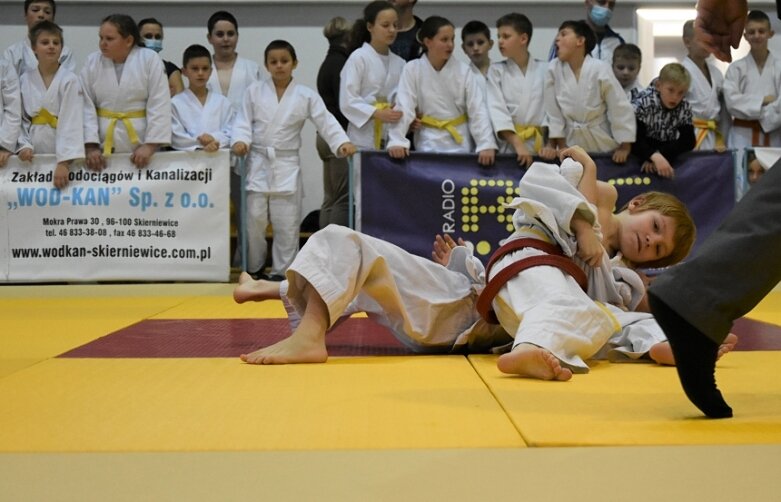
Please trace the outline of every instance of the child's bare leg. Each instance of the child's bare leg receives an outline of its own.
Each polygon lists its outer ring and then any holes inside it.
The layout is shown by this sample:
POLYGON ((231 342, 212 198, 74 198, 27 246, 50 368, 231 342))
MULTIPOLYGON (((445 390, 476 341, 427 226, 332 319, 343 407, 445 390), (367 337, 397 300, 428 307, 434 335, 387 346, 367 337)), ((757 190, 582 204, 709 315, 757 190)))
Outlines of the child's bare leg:
POLYGON ((329 324, 329 315, 327 307, 315 289, 307 285, 304 292, 307 302, 305 311, 298 326, 291 336, 272 345, 258 350, 249 354, 243 354, 239 357, 245 362, 252 364, 281 364, 304 363, 321 363, 326 361, 328 356, 325 344, 325 334, 329 324))
POLYGON ((521 343, 510 352, 500 356, 497 362, 498 369, 504 373, 545 380, 553 380, 566 381, 572 377, 572 371, 567 368, 562 368, 560 362, 552 353, 547 350, 528 343, 521 343))
MULTIPOLYGON (((656 363, 664 365, 675 365, 675 362, 671 347, 669 342, 661 342, 652 346, 649 353, 650 358, 656 363)), ((734 348, 738 340, 737 334, 729 333, 723 342, 719 347, 717 355, 717 360, 734 349, 734 348)))
POLYGON ((233 294, 234 300, 238 303, 243 303, 247 301, 261 301, 271 299, 280 299, 280 283, 271 281, 259 280, 255 280, 246 272, 242 272, 239 277, 239 283, 234 290, 233 294))

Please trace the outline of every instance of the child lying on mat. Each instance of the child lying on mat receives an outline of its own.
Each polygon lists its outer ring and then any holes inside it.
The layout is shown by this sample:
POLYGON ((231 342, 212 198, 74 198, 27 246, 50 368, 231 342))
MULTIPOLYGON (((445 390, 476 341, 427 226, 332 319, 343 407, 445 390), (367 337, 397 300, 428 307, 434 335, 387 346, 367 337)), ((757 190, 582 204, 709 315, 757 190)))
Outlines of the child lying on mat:
POLYGON ((253 280, 243 273, 233 295, 236 302, 283 298, 295 332, 285 340, 241 357, 244 361, 261 365, 326 361, 325 333, 343 316, 360 311, 391 329, 398 339, 418 352, 448 352, 463 345, 478 346, 481 333, 494 338, 504 331, 514 339, 512 351, 499 357, 499 370, 532 378, 566 380, 574 373, 589 370, 582 360, 594 356, 610 342, 625 341, 624 353, 633 358, 647 352, 659 363, 673 363, 671 353, 658 329, 658 339, 634 340, 633 333, 644 339, 653 329, 636 329, 654 320, 624 311, 637 308, 646 290, 638 275, 625 265, 665 266, 683 259, 693 243, 694 225, 679 200, 664 194, 649 193, 634 198, 618 215, 611 212, 617 196, 614 188, 596 183, 595 164, 582 149, 575 147, 562 151, 562 167, 535 162, 520 182, 522 196, 513 200, 515 231, 507 241, 521 241, 521 246, 492 261, 487 290, 496 290, 495 298, 478 298, 485 285, 485 271, 465 246, 448 246, 447 267, 408 253, 387 242, 342 227, 330 226, 314 234, 302 249, 281 284, 253 280), (532 255, 552 261, 528 268, 499 285, 492 280, 505 268, 532 255), (486 316, 492 305, 501 327, 479 322, 478 305, 486 316), (580 275, 581 283, 588 284, 588 295, 570 274, 580 275), (585 268, 585 277, 572 270, 585 268))

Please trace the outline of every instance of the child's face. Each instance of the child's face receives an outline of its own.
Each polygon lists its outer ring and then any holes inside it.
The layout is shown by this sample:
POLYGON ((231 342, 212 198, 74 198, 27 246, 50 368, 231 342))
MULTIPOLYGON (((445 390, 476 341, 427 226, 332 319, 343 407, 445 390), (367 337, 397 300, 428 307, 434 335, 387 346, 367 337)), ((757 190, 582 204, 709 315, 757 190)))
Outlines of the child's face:
POLYGON ((50 21, 54 21, 54 10, 49 2, 34 2, 29 5, 25 14, 25 18, 28 28, 30 28, 39 22, 45 20, 50 21))
POLYGON ((268 52, 265 63, 265 66, 271 75, 273 80, 277 82, 288 82, 292 77, 292 71, 297 65, 297 61, 294 61, 290 52, 286 49, 273 49, 268 52))
POLYGON ((462 44, 462 48, 465 53, 474 64, 478 66, 488 59, 488 54, 494 43, 482 33, 473 33, 465 36, 462 44))
POLYGON ((765 171, 757 159, 753 159, 747 166, 748 172, 748 182, 753 185, 755 183, 763 176, 765 171))
POLYGON ((116 26, 108 22, 100 25, 99 36, 99 48, 103 56, 111 59, 114 61, 124 61, 127 56, 134 45, 134 40, 132 36, 122 37, 116 26))
POLYGON ((763 21, 750 21, 745 25, 744 37, 751 47, 751 49, 763 49, 767 47, 768 41, 774 34, 768 23, 763 21))
POLYGON ((238 40, 238 33, 236 27, 229 21, 222 20, 215 23, 212 32, 207 35, 207 40, 213 47, 216 54, 225 55, 234 55, 238 40))
POLYGON ((448 60, 451 56, 454 49, 455 29, 451 26, 447 25, 440 28, 439 29, 434 37, 424 39, 423 41, 426 47, 429 58, 437 60, 448 60))
POLYGON ((674 235, 676 228, 676 224, 672 217, 662 215, 658 210, 638 210, 634 199, 630 202, 628 210, 629 214, 621 220, 619 248, 624 258, 637 265, 653 262, 664 258, 672 254, 675 242, 674 235))
POLYGON ((679 105, 688 92, 688 86, 667 81, 657 80, 656 87, 660 94, 660 98, 663 106, 667 109, 674 109, 679 105))
POLYGON ((40 32, 35 43, 32 47, 33 51, 38 59, 39 63, 47 63, 51 64, 58 63, 62 50, 62 42, 61 38, 58 34, 54 33, 40 32))
POLYGON ((397 33, 398 21, 398 15, 395 9, 385 9, 377 14, 374 23, 368 23, 367 28, 371 36, 371 41, 382 46, 389 46, 395 41, 397 33))
POLYGON ((571 28, 564 28, 558 32, 555 42, 557 47, 557 52, 558 58, 562 61, 570 61, 575 56, 581 53, 582 49, 585 45, 585 38, 577 35, 571 28))
POLYGON ((189 59, 186 64, 182 69, 183 75, 188 78, 190 89, 196 89, 205 88, 212 71, 211 58, 203 56, 189 59))
POLYGON ((710 53, 706 47, 699 41, 694 37, 689 38, 684 36, 684 44, 687 50, 688 54, 690 58, 699 60, 704 59, 708 57, 710 53))
POLYGON ((640 70, 640 61, 635 58, 632 58, 623 56, 613 57, 613 64, 612 66, 614 75, 623 87, 626 88, 634 83, 640 70))
POLYGON ((519 55, 528 47, 528 35, 519 33, 511 26, 502 26, 498 28, 498 34, 497 34, 499 49, 502 56, 508 58, 519 55))

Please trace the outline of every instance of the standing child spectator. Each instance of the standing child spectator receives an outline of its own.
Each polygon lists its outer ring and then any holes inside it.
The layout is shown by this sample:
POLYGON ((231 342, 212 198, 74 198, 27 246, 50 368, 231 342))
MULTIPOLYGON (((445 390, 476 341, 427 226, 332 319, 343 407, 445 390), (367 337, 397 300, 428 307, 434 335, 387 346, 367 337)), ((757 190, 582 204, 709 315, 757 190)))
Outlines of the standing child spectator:
POLYGON ((390 46, 395 39, 398 16, 392 4, 384 1, 373 1, 364 8, 364 17, 356 21, 353 27, 352 43, 357 48, 351 53, 340 74, 339 104, 342 112, 349 122, 347 133, 351 142, 361 149, 382 149, 386 140, 388 124, 394 124, 400 120, 401 113, 393 109, 400 77, 405 63, 400 57, 390 51, 390 46))
MULTIPOLYGON (((44 20, 54 22, 56 11, 56 5, 55 0, 25 0, 24 5, 25 18, 28 29, 28 35, 22 40, 13 44, 6 49, 3 56, 13 67, 19 77, 28 70, 37 68, 38 62, 32 48, 29 36, 29 30, 37 23, 44 20)), ((60 65, 75 73, 76 64, 71 49, 64 45, 60 57, 60 65)))
POLYGON ((84 133, 86 164, 88 168, 100 170, 106 167, 106 158, 114 153, 130 153, 130 161, 139 168, 146 167, 160 146, 171 144, 171 118, 170 93, 162 61, 153 51, 139 46, 141 42, 137 26, 132 17, 122 14, 112 14, 103 19, 100 28, 100 51, 90 54, 80 74, 85 99, 84 118, 84 133))
POLYGON ((533 28, 529 19, 524 14, 512 13, 503 16, 497 20, 499 50, 506 60, 491 65, 488 74, 487 98, 490 116, 494 130, 502 141, 501 152, 514 152, 520 165, 529 166, 532 160, 532 155, 538 154, 542 148, 544 139, 543 123, 544 119, 544 105, 543 92, 547 63, 532 58, 528 50, 533 28))
POLYGON ((684 23, 682 38, 687 51, 687 56, 682 63, 691 76, 691 83, 686 98, 691 107, 696 138, 694 150, 715 150, 724 151, 726 148, 723 121, 727 127, 729 122, 721 120, 727 114, 722 112, 722 99, 723 77, 721 72, 709 59, 710 54, 707 49, 694 35, 693 19, 684 23))
POLYGON ((491 63, 489 53, 493 45, 489 28, 482 21, 473 20, 465 24, 461 31, 462 45, 462 49, 470 60, 472 69, 485 77, 491 63))
MULTIPOLYGON (((153 50, 159 54, 163 49, 163 27, 160 21, 154 18, 145 18, 138 22, 139 31, 145 47, 153 50)), ((169 84, 169 89, 172 96, 181 92, 185 89, 180 69, 173 63, 167 60, 163 60, 164 65, 169 84)))
POLYGON ((662 68, 658 78, 646 89, 639 94, 633 102, 637 125, 637 139, 632 147, 632 153, 643 163, 641 168, 643 172, 655 173, 664 178, 673 178, 674 172, 671 162, 680 154, 694 149, 695 141, 691 108, 685 97, 690 86, 691 78, 687 70, 680 63, 669 63, 662 68))
POLYGON ((556 41, 558 52, 557 59, 551 62, 547 70, 545 82, 545 107, 550 140, 540 155, 547 160, 557 157, 556 149, 563 149, 570 145, 577 145, 591 153, 613 152, 612 161, 619 164, 625 162, 635 138, 635 121, 630 102, 608 64, 589 55, 593 49, 596 38, 590 27, 583 21, 566 21, 560 26, 556 41))
POLYGON ((9 157, 15 152, 18 138, 21 130, 21 100, 19 88, 19 80, 13 67, 9 62, 0 57, 0 168, 5 166, 9 157))
MULTIPOLYGON (((339 108, 339 101, 341 82, 340 74, 350 54, 348 46, 352 26, 345 18, 338 16, 331 19, 322 30, 329 43, 328 51, 324 60, 319 69, 317 77, 317 89, 328 110, 337 120, 346 132, 349 122, 339 108)), ((316 149, 323 163, 323 199, 319 216, 319 227, 323 228, 331 223, 345 226, 349 225, 349 165, 347 159, 338 157, 332 153, 328 143, 317 134, 316 139, 316 149)))
POLYGON ((614 75, 621 85, 630 101, 634 98, 637 93, 643 90, 637 79, 641 66, 642 55, 640 48, 633 44, 623 44, 615 48, 613 53, 612 68, 614 75))
POLYGON ((733 119, 733 126, 729 135, 728 146, 737 150, 741 160, 744 148, 754 146, 781 146, 781 133, 779 129, 779 97, 781 93, 781 62, 768 49, 768 41, 774 34, 768 17, 764 12, 753 10, 748 15, 745 27, 744 37, 750 45, 750 53, 743 58, 732 63, 728 68, 725 76, 723 92, 726 106, 733 119))
POLYGON ((23 108, 23 126, 19 141, 18 155, 21 160, 30 162, 36 154, 55 154, 56 162, 53 177, 54 186, 61 189, 67 185, 70 165, 73 160, 84 158, 83 113, 84 100, 79 78, 59 63, 64 40, 62 29, 51 21, 41 21, 32 27, 30 31, 31 45, 38 59, 38 68, 25 72, 20 78, 23 108))
POLYGON ((211 55, 205 47, 196 44, 188 47, 183 53, 182 70, 189 83, 188 88, 172 98, 172 147, 177 150, 191 151, 201 149, 210 152, 229 147, 231 130, 234 120, 235 112, 229 100, 224 96, 209 90, 207 84, 212 72, 212 64, 211 55))
POLYGON ((238 111, 231 138, 232 150, 237 155, 248 155, 247 204, 248 268, 257 275, 263 273, 262 268, 266 260, 266 230, 270 220, 273 227, 272 267, 270 274, 263 276, 271 280, 282 280, 283 275, 295 257, 298 249, 302 191, 299 152, 301 145, 301 131, 307 118, 313 122, 318 132, 329 144, 332 152, 341 156, 351 156, 356 150, 335 118, 327 110, 322 100, 316 92, 292 81, 292 71, 298 65, 295 50, 287 41, 274 40, 265 48, 265 65, 272 78, 253 83, 247 90, 242 108, 238 111))
POLYGON ((402 118, 390 128, 388 147, 389 155, 397 159, 405 158, 409 152, 410 142, 405 137, 409 127, 420 113, 421 127, 415 133, 415 144, 417 152, 466 153, 477 151, 479 164, 486 166, 494 163, 496 147, 481 80, 467 65, 453 58, 455 30, 451 22, 439 16, 431 16, 424 21, 420 31, 420 38, 424 46, 424 56, 406 64, 400 80, 395 109, 403 113, 402 118))
POLYGON ((397 10, 399 17, 397 29, 398 30, 397 37, 391 45, 390 50, 407 62, 420 57, 422 48, 418 34, 423 21, 412 12, 418 0, 391 0, 391 3, 397 10))

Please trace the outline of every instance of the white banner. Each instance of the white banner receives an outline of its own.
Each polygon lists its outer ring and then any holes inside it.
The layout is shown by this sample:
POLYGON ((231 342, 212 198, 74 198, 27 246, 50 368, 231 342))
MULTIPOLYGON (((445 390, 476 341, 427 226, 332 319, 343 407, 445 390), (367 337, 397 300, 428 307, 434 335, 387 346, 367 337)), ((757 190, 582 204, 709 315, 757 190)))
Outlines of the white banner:
POLYGON ((138 169, 131 164, 128 155, 116 154, 109 159, 107 168, 101 172, 91 171, 76 163, 70 169, 70 182, 62 191, 54 187, 52 178, 55 161, 53 155, 36 155, 32 163, 26 163, 13 156, 0 172, 0 281, 16 282, 122 280, 152 280, 227 281, 229 277, 229 155, 226 150, 214 153, 194 152, 158 152, 147 168, 138 169))

